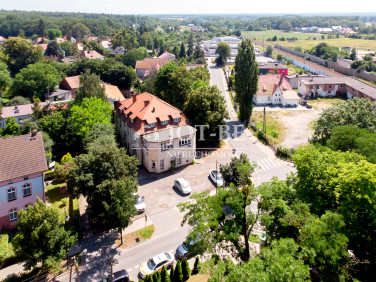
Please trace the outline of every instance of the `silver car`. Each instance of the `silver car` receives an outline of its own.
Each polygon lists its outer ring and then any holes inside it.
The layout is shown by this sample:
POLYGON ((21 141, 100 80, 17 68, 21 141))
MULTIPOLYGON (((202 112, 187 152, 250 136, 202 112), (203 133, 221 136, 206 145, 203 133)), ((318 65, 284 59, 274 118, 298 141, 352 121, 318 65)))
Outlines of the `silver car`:
POLYGON ((176 187, 182 194, 186 195, 191 194, 192 190, 191 191, 191 186, 189 184, 186 180, 182 178, 179 178, 174 181, 174 187, 176 187))

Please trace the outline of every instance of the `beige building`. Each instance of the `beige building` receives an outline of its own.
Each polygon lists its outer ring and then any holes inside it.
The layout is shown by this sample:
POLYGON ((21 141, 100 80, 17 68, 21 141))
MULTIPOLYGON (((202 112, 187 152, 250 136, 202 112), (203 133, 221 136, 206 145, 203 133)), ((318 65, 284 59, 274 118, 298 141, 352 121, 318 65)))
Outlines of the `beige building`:
POLYGON ((368 99, 371 101, 376 101, 376 87, 352 77, 311 77, 309 78, 303 78, 299 80, 299 85, 298 90, 299 94, 303 95, 307 97, 331 97, 340 96, 345 97, 349 99, 356 98, 363 98, 368 99))
POLYGON ((182 111, 170 105, 162 100, 151 94, 145 92, 120 102, 115 102, 115 123, 117 132, 120 137, 121 143, 128 151, 131 155, 135 155, 143 166, 150 172, 158 173, 166 171, 173 167, 177 167, 192 163, 195 155, 196 145, 196 129, 189 125, 189 122, 182 112, 182 111))

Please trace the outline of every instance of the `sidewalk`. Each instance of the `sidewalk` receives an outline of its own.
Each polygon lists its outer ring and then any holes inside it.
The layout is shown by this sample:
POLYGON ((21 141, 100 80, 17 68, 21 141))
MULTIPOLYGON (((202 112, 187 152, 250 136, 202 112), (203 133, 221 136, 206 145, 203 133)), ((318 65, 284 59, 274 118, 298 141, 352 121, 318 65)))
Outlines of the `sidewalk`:
POLYGON ((126 228, 123 229, 123 236, 127 234, 131 233, 144 228, 148 226, 153 224, 152 219, 151 221, 150 216, 147 216, 146 216, 146 213, 137 219, 134 220, 131 225, 126 228), (146 217, 145 219, 145 215, 146 217))
POLYGON ((20 273, 24 271, 22 264, 14 264, 0 270, 0 282, 8 277, 12 276, 12 275, 20 273))

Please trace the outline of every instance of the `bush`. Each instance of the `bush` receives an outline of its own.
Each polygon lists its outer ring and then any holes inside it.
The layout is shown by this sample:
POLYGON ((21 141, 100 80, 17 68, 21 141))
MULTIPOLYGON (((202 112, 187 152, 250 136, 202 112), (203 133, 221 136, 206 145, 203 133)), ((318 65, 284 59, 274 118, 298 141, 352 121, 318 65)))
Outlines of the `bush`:
POLYGON ((47 181, 55 179, 55 172, 53 171, 46 171, 44 174, 45 181, 47 181))
POLYGON ((182 266, 183 280, 186 281, 189 279, 190 275, 190 268, 188 263, 187 258, 184 258, 182 262, 182 266))
POLYGON ((192 271, 192 275, 195 274, 199 273, 200 269, 201 269, 201 265, 199 259, 199 257, 196 257, 194 264, 194 267, 192 271))
POLYGON ((267 144, 267 139, 265 134, 264 131, 260 130, 258 130, 257 134, 257 138, 262 142, 266 144, 267 144))
POLYGON ((290 149, 288 148, 284 148, 280 146, 279 145, 276 152, 276 156, 280 158, 290 160, 292 156, 292 153, 290 149))
POLYGON ((173 281, 176 282, 183 282, 183 276, 182 267, 180 261, 178 261, 176 265, 176 267, 174 271, 174 277, 173 281))

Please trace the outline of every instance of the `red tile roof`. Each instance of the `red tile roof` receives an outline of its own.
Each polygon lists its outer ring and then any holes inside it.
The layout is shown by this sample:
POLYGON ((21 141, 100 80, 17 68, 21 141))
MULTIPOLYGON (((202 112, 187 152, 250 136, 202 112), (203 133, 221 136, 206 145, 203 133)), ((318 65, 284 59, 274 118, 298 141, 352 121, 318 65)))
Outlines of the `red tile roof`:
POLYGON ((141 135, 146 133, 153 132, 170 127, 176 127, 184 125, 189 125, 189 122, 182 112, 182 111, 176 108, 155 96, 149 93, 145 92, 138 95, 135 95, 128 99, 122 102, 115 103, 115 109, 118 116, 135 132, 141 135), (163 127, 159 122, 164 120, 168 120, 169 124, 163 127), (173 123, 173 118, 179 118, 181 119, 179 123, 173 123), (150 128, 147 126, 152 123, 157 123, 156 127, 150 128), (133 119, 133 124, 131 121, 133 119))
POLYGON ((46 171, 47 167, 46 159, 43 142, 42 132, 38 132, 35 136, 30 136, 30 134, 23 135, 0 140, 0 150, 1 154, 0 171, 0 182, 10 180, 15 178, 29 175, 34 173, 46 171))
POLYGON ((79 57, 83 57, 91 59, 101 59, 105 57, 94 50, 86 50, 88 51, 83 51, 79 56, 79 57))
POLYGON ((76 89, 79 88, 80 83, 79 78, 80 77, 78 74, 77 76, 65 77, 61 83, 60 82, 60 87, 64 89, 67 88, 70 90, 76 89))
POLYGON ((277 87, 278 86, 280 86, 282 91, 291 90, 292 90, 292 87, 283 75, 275 75, 270 74, 266 75, 260 75, 259 77, 258 84, 258 88, 257 95, 272 95, 277 87))

